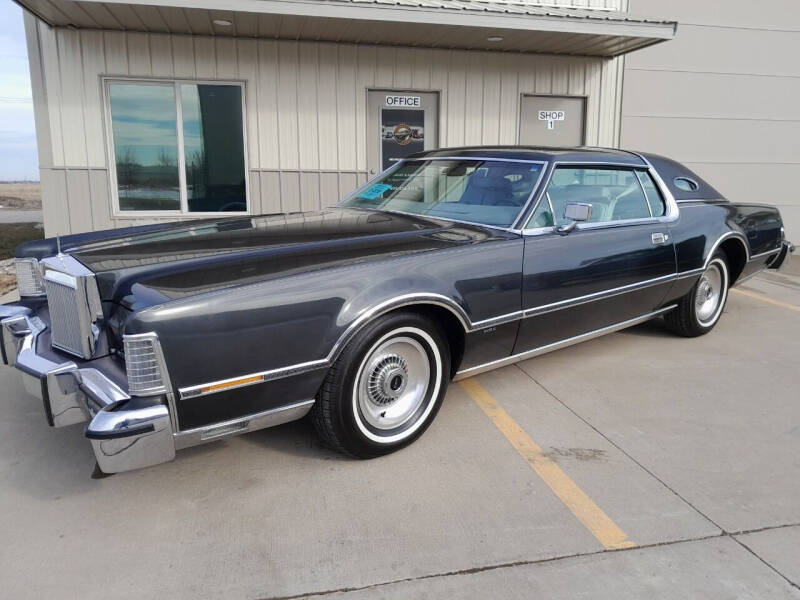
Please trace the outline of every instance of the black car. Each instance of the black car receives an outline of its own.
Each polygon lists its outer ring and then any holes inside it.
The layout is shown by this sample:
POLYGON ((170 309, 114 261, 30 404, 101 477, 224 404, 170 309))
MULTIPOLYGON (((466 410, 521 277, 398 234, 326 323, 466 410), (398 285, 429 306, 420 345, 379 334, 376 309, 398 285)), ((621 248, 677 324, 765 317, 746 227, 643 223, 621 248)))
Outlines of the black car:
POLYGON ((722 314, 729 288, 767 267, 779 268, 793 247, 785 240, 780 213, 768 205, 730 203, 692 171, 667 158, 618 150, 494 147, 436 150, 407 157, 356 190, 336 207, 314 213, 241 217, 146 226, 62 237, 23 244, 16 253, 21 301, 0 307, 3 361, 23 373, 27 390, 42 400, 49 425, 60 426, 84 421, 100 468, 109 474, 172 460, 177 449, 294 420, 310 413, 320 435, 333 447, 356 457, 372 457, 396 450, 420 436, 436 415, 449 382, 662 316, 672 331, 688 337, 709 333, 722 314))

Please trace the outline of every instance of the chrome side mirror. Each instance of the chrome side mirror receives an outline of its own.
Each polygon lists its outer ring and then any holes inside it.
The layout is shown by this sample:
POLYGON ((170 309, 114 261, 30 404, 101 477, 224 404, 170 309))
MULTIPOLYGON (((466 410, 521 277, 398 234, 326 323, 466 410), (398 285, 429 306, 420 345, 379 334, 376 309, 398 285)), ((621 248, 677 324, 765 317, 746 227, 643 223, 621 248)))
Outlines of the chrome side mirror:
POLYGON ((557 232, 562 235, 565 235, 569 233, 576 227, 578 223, 588 221, 591 219, 592 209, 592 204, 586 203, 569 203, 565 205, 564 218, 572 220, 569 224, 564 225, 557 228, 557 232))

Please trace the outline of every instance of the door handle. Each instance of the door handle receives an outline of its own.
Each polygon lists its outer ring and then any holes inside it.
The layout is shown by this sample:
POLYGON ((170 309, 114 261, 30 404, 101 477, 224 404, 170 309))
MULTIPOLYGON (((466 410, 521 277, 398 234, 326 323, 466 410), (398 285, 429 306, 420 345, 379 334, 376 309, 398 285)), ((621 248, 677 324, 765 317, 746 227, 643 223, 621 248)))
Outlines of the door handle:
POLYGON ((651 238, 653 244, 663 244, 669 240, 669 234, 660 233, 652 233, 651 238))

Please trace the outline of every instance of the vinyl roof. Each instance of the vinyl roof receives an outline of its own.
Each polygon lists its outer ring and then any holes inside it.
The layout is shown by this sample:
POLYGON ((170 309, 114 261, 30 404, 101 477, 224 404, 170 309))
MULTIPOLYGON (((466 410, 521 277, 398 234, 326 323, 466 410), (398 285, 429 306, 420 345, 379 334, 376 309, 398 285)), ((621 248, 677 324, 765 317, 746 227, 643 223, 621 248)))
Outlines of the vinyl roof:
POLYGON ((536 161, 551 161, 570 162, 574 161, 604 163, 627 164, 635 166, 646 166, 646 161, 637 153, 620 149, 582 146, 578 147, 517 146, 470 146, 464 147, 444 148, 416 153, 408 158, 425 158, 429 159, 442 158, 486 158, 527 160, 536 161))
POLYGON ((556 8, 520 2, 491 0, 113 0, 14 0, 50 25, 80 28, 283 39, 295 39, 436 48, 475 49, 588 56, 612 57, 674 38, 677 22, 638 16, 615 10, 556 8), (219 20, 228 21, 230 25, 219 25, 219 20))

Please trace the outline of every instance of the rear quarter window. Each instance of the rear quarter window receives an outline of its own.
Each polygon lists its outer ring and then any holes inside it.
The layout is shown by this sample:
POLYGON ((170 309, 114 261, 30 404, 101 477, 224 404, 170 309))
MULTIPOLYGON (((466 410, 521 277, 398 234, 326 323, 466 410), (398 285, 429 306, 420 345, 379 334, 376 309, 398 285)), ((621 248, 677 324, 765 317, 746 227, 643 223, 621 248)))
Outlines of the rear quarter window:
POLYGON ((683 191, 691 192, 695 191, 699 188, 699 184, 695 181, 687 177, 677 177, 673 179, 674 186, 683 191))

